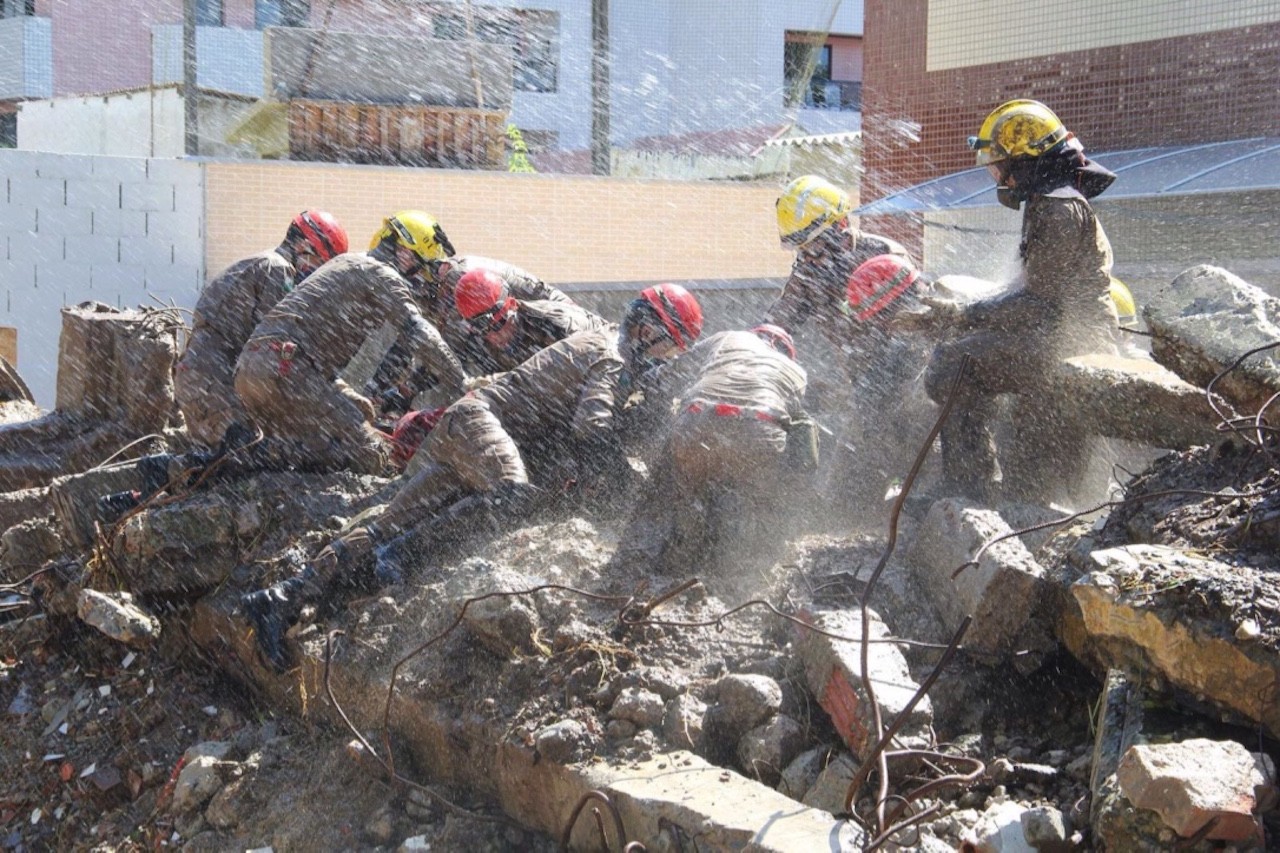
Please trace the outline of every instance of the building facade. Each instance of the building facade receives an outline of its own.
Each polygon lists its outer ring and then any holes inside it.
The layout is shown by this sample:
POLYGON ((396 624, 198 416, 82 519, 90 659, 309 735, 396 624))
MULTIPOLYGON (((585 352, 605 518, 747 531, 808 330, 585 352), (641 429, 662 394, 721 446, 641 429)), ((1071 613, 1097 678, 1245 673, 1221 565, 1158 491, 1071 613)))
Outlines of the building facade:
MULTIPOLYGON (((833 0, 734 0, 614 0, 610 5, 612 143, 621 147, 637 139, 794 122, 810 133, 853 131, 860 127, 862 3, 833 0)), ((198 84, 205 89, 240 96, 263 98, 263 29, 272 26, 305 27, 326 32, 424 36, 441 39, 476 39, 510 46, 515 56, 511 118, 533 148, 578 149, 589 147, 591 127, 591 0, 480 0, 473 4, 447 0, 331 0, 197 0, 198 84)), ((7 20, 0 20, 0 44, 35 40, 37 49, 9 52, 16 59, 0 60, 0 105, 38 98, 100 94, 182 82, 181 0, 118 0, 109 4, 84 0, 1 0, 7 20), (37 83, 11 84, 8 79, 37 79, 37 83)))
MULTIPOLYGON (((1048 104, 1093 153, 1280 136, 1280 0, 1083 0, 1068 4, 1029 4, 1005 0, 867 0, 865 26, 867 36, 864 109, 865 202, 975 164, 966 142, 994 106, 1013 98, 1033 98, 1048 104)), ((1119 257, 1136 264, 1146 243, 1173 253, 1173 226, 1194 227, 1194 205, 1167 200, 1129 207, 1106 222, 1119 257)), ((929 235, 921 220, 888 216, 863 225, 893 233, 919 248, 929 235)), ((1206 197, 1200 205, 1204 210, 1222 210, 1232 205, 1206 197)), ((1016 221, 1001 226, 1016 232, 1016 221)))

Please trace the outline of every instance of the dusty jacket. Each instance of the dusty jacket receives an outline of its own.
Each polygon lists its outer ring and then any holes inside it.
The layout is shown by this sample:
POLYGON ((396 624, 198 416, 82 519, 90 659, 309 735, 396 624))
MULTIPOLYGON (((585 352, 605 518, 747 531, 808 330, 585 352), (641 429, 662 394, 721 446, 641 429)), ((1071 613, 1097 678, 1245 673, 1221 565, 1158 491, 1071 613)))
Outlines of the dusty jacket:
POLYGON ((205 287, 195 307, 193 325, 183 361, 192 362, 214 359, 225 363, 228 377, 238 355, 254 329, 272 307, 293 289, 296 272, 293 265, 275 248, 241 260, 231 265, 205 287))
POLYGON ((602 318, 573 303, 542 300, 520 302, 512 321, 516 326, 513 339, 508 346, 498 349, 485 342, 481 344, 481 368, 488 372, 511 370, 539 351, 580 331, 612 328, 615 336, 618 330, 602 318))
POLYGON ((251 340, 286 340, 296 342, 300 355, 308 359, 325 376, 336 377, 370 335, 389 322, 426 368, 454 393, 461 393, 465 372, 436 329, 423 318, 404 279, 392 267, 364 254, 343 254, 326 263, 309 278, 305 286, 290 293, 264 319, 254 331, 251 340))
POLYGON ((803 249, 798 253, 781 294, 765 314, 765 321, 794 332, 812 317, 825 337, 838 347, 848 344, 852 325, 844 309, 847 299, 847 281, 852 272, 869 258, 882 254, 895 254, 908 257, 906 249, 891 239, 876 235, 852 231, 854 242, 851 250, 814 253, 803 249))
POLYGON ((485 269, 498 274, 506 284, 510 295, 520 301, 539 300, 573 304, 571 299, 561 291, 547 284, 532 274, 514 265, 498 260, 472 255, 463 255, 429 264, 421 307, 425 315, 444 333, 447 325, 460 321, 454 303, 454 294, 457 283, 465 273, 478 269, 485 269))
POLYGON ((1114 323, 1103 301, 1108 292, 1113 257, 1111 246, 1088 201, 1074 189, 1062 188, 1045 195, 1032 196, 1025 205, 1020 252, 1023 262, 1022 280, 1009 290, 994 297, 965 307, 964 321, 976 328, 1007 332, 1014 335, 1033 333, 1051 341, 1059 352, 1080 348, 1076 344, 1105 341, 1114 323))
POLYGON ((693 403, 726 404, 767 414, 777 419, 785 427, 790 420, 802 416, 807 379, 805 370, 791 359, 774 349, 750 331, 725 331, 706 338, 662 371, 662 391, 679 399, 678 408, 682 409, 693 403))
POLYGON ((617 331, 611 327, 577 333, 540 351, 513 370, 504 374, 493 384, 473 393, 486 403, 515 442, 523 448, 526 442, 553 441, 560 437, 593 445, 607 443, 613 438, 619 403, 617 396, 623 365, 617 346, 617 331))

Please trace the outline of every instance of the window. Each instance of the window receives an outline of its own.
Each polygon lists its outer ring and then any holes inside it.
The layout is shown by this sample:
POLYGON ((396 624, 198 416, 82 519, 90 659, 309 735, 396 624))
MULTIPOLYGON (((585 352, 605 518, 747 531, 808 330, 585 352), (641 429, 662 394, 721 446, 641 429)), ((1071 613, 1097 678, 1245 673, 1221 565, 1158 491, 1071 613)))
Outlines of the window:
POLYGON ((861 43, 860 38, 809 32, 787 32, 784 43, 783 68, 786 106, 800 105, 822 109, 860 109, 861 43))
POLYGON ((7 148, 15 148, 17 140, 17 131, 16 112, 9 112, 5 113, 0 113, 0 149, 7 148))
POLYGON ((222 27, 224 22, 223 13, 223 0, 197 0, 196 11, 196 25, 201 26, 209 26, 222 27))
POLYGON ((260 29, 273 26, 290 27, 304 27, 308 25, 310 13, 310 0, 255 0, 255 26, 260 29))
POLYGON ((0 0, 0 17, 5 18, 14 17, 35 16, 35 0, 0 0))
MULTIPOLYGON (((511 45, 514 54, 513 85, 517 91, 553 92, 557 89, 559 13, 551 11, 476 7, 474 14, 475 37, 480 41, 511 45)), ((439 11, 433 17, 433 34, 438 39, 463 40, 467 35, 466 19, 463 14, 452 11, 439 11)))

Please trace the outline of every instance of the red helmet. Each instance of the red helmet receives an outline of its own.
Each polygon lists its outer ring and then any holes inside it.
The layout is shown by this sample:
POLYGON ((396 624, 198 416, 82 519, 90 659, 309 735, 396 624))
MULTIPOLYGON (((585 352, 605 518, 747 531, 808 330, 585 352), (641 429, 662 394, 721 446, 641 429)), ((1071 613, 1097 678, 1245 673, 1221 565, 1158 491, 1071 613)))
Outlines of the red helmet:
POLYGON ((880 312, 899 296, 913 286, 919 279, 919 274, 909 260, 897 255, 882 254, 874 257, 861 264, 851 275, 847 282, 848 311, 859 320, 866 320, 880 312))
POLYGON ((797 353, 793 338, 785 329, 773 324, 761 324, 749 330, 767 342, 775 349, 786 354, 791 360, 796 360, 797 353))
POLYGON ((454 301, 460 315, 465 319, 472 319, 501 307, 508 297, 508 289, 504 280, 495 272, 485 269, 477 269, 468 272, 460 277, 454 291, 454 301))
POLYGON ((696 298, 685 287, 672 283, 664 283, 644 289, 640 296, 653 307, 669 335, 681 351, 687 350, 701 334, 703 322, 702 310, 696 298))
POLYGON ((290 236, 295 234, 305 240, 322 260, 327 261, 340 254, 348 251, 348 240, 346 232, 333 215, 325 211, 310 209, 300 213, 291 221, 290 236))
POLYGON ((444 414, 446 407, 408 412, 397 421, 391 436, 392 448, 391 462, 398 468, 404 469, 428 434, 436 425, 444 414))

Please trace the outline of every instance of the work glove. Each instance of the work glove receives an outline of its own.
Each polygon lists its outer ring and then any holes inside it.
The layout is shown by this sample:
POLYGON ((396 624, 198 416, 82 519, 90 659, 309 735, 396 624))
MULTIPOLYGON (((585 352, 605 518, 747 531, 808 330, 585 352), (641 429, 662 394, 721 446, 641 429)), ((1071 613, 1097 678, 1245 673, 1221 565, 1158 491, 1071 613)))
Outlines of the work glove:
POLYGON ((484 388, 492 384, 502 374, 500 373, 491 374, 469 377, 464 380, 464 390, 468 392, 484 388))

